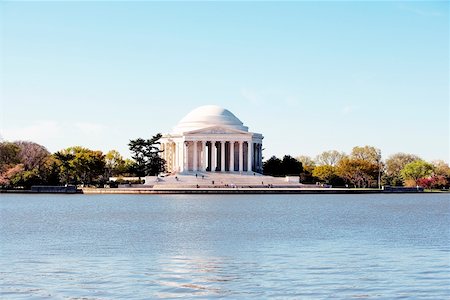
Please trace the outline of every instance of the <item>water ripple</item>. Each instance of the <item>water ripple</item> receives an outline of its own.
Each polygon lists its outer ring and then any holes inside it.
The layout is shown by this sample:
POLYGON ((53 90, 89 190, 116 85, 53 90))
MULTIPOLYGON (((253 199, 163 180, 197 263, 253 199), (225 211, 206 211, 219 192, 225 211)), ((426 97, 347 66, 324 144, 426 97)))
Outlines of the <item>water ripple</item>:
POLYGON ((182 200, 173 196, 155 197, 124 196, 90 197, 71 196, 58 198, 29 198, 15 195, 1 198, 2 220, 0 231, 0 299, 153 299, 157 298, 304 299, 404 299, 446 299, 450 293, 450 238, 449 234, 450 220, 441 212, 450 209, 448 198, 410 195, 391 198, 385 195, 350 197, 330 195, 325 197, 309 196, 194 197, 184 196, 182 200))

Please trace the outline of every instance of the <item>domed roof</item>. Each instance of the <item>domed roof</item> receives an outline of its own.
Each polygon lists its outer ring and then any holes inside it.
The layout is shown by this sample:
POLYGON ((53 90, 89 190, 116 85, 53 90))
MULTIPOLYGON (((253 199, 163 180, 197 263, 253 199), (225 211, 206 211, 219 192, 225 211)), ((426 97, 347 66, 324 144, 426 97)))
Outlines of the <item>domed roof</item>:
POLYGON ((216 105, 205 105, 197 108, 188 113, 184 118, 180 120, 176 127, 174 129, 174 133, 181 133, 189 131, 197 130, 214 126, 218 126, 242 131, 248 131, 248 127, 244 126, 242 122, 232 113, 228 110, 216 105))

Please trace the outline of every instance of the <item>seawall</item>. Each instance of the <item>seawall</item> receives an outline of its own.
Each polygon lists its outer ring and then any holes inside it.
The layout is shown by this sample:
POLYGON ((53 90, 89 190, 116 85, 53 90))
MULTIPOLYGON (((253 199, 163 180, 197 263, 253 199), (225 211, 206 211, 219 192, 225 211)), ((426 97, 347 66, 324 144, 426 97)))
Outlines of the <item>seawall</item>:
MULTIPOLYGON (((387 191, 376 189, 348 189, 344 188, 340 189, 336 188, 319 188, 315 189, 299 188, 188 188, 178 189, 174 188, 168 189, 150 189, 128 188, 100 189, 84 188, 86 189, 82 189, 82 193, 87 194, 385 194, 398 193, 400 192, 387 191)), ((400 193, 417 193, 421 191, 412 190, 410 191, 403 191, 400 193)))

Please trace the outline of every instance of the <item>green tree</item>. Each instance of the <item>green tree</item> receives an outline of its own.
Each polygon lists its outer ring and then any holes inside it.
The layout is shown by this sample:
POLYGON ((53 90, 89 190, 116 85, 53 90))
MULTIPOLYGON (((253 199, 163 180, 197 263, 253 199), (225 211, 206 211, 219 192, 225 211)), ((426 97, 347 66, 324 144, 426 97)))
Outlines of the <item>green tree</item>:
POLYGON ((47 158, 47 159, 44 165, 43 170, 43 180, 44 184, 49 185, 60 185, 61 183, 61 169, 59 163, 59 161, 54 157, 56 156, 52 155, 47 158))
POLYGON ((140 177, 145 176, 153 176, 165 171, 165 160, 160 157, 160 153, 162 152, 159 148, 160 143, 159 141, 162 136, 160 133, 158 133, 150 139, 145 140, 140 138, 134 140, 130 140, 128 145, 135 163, 135 171, 136 175, 140 177))
POLYGON ((7 170, 9 168, 14 166, 20 162, 19 156, 18 155, 20 151, 20 148, 16 144, 8 142, 1 142, 0 145, 0 173, 7 170))
POLYGON ((44 183, 42 179, 41 174, 39 174, 39 169, 35 168, 31 170, 26 170, 23 168, 23 164, 19 164, 18 166, 22 166, 22 170, 10 178, 11 185, 15 187, 19 187, 25 189, 29 189, 34 185, 39 185, 44 183))
POLYGON ((401 174, 404 179, 405 180, 409 180, 413 181, 415 185, 417 185, 419 180, 419 179, 427 177, 433 174, 433 165, 423 160, 417 160, 410 163, 406 164, 404 168, 402 169, 401 174))
POLYGON ((274 156, 273 156, 263 164, 264 168, 263 169, 265 175, 276 176, 281 176, 294 175, 299 176, 303 170, 301 162, 297 160, 289 155, 285 155, 282 160, 274 156))
POLYGON ((404 181, 401 172, 405 165, 412 162, 420 159, 421 158, 413 154, 397 153, 392 155, 386 160, 385 165, 385 171, 384 175, 382 179, 384 185, 400 186, 404 185, 404 181))
POLYGON ((88 185, 94 183, 100 183, 104 181, 103 174, 104 174, 105 164, 103 152, 91 150, 80 146, 73 146, 55 153, 55 157, 59 160, 61 171, 64 177, 64 183, 70 183, 88 185))
POLYGON ((271 157, 271 158, 263 163, 263 170, 265 175, 276 176, 283 176, 282 171, 282 160, 274 156, 271 157))
POLYGON ((108 178, 112 176, 117 176, 126 172, 126 166, 125 161, 119 152, 115 150, 110 150, 105 156, 105 169, 106 177, 108 178))
POLYGON ((74 154, 70 153, 66 148, 65 150, 61 150, 53 154, 53 156, 56 160, 56 164, 58 164, 60 168, 61 180, 62 183, 68 184, 72 183, 76 183, 74 177, 74 171, 75 169, 72 163, 72 161, 74 158, 74 154))
POLYGON ((282 163, 282 168, 284 175, 290 175, 299 176, 302 172, 303 170, 301 162, 300 162, 291 156, 286 154, 283 158, 282 163))

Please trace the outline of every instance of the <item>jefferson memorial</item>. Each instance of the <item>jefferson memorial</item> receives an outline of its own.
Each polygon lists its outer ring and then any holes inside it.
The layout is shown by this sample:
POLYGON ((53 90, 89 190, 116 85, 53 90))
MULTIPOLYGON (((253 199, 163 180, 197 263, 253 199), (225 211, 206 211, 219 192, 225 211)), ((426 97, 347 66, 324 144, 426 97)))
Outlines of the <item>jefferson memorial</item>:
POLYGON ((166 170, 171 173, 209 172, 240 173, 262 173, 262 134, 250 132, 246 126, 230 111, 221 107, 213 105, 205 105, 193 110, 180 120, 171 133, 164 134, 160 140, 162 151, 161 156, 166 162, 166 170))

